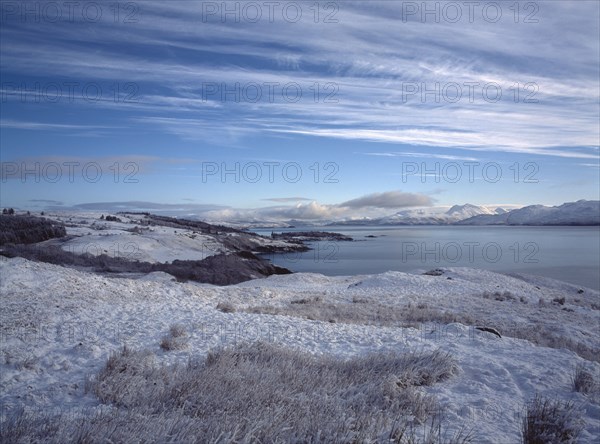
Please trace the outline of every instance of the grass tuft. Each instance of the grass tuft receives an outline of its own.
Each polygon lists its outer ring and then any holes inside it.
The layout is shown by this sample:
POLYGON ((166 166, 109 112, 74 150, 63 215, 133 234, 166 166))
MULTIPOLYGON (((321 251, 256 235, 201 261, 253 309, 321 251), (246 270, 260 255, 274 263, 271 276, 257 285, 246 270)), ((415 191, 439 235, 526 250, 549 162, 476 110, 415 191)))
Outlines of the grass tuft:
POLYGON ((522 438, 524 444, 542 444, 551 443, 555 444, 566 443, 575 443, 581 431, 582 425, 579 415, 572 402, 562 402, 558 400, 553 400, 537 395, 527 406, 526 414, 522 423, 522 438))

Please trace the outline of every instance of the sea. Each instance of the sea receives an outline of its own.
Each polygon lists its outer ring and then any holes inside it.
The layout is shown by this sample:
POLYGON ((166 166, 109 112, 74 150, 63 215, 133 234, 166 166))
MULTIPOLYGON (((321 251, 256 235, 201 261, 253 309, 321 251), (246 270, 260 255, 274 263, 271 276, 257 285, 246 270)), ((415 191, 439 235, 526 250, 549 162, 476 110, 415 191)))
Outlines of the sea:
POLYGON ((336 232, 352 237, 353 241, 327 241, 309 242, 310 251, 291 253, 262 255, 276 264, 296 272, 314 272, 332 276, 341 275, 374 274, 389 271, 413 272, 448 267, 465 267, 480 268, 503 273, 523 273, 547 277, 594 289, 600 291, 600 227, 551 226, 547 227, 517 226, 329 226, 316 228, 300 227, 282 229, 254 229, 258 234, 270 236, 271 232, 316 231, 336 232))

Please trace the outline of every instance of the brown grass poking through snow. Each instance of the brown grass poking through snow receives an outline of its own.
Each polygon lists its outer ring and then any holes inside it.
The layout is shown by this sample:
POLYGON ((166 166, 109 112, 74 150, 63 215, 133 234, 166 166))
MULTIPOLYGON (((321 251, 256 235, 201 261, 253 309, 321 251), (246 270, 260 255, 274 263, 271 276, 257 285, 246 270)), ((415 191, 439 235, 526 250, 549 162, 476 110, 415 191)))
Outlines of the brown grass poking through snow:
POLYGON ((174 324, 170 326, 168 335, 163 336, 160 343, 160 347, 165 351, 180 350, 187 348, 189 344, 189 339, 186 331, 184 326, 180 324, 174 324))
POLYGON ((104 403, 119 408, 118 413, 89 416, 78 419, 57 417, 52 420, 53 429, 44 428, 44 422, 20 414, 5 423, 5 436, 13 442, 30 442, 43 437, 45 442, 60 442, 74 439, 86 442, 152 442, 386 442, 464 443, 472 440, 471 434, 461 431, 450 434, 441 419, 441 408, 433 397, 424 393, 419 387, 438 383, 454 376, 459 370, 452 356, 440 351, 431 353, 397 352, 376 353, 347 360, 326 356, 315 356, 302 352, 265 343, 256 343, 211 351, 205 359, 178 366, 157 365, 151 353, 124 348, 111 356, 99 374, 89 382, 88 389, 104 403))
POLYGON ((287 306, 279 307, 266 305, 249 307, 243 311, 253 313, 292 316, 313 320, 329 322, 386 326, 413 327, 421 323, 428 322, 448 323, 461 322, 468 325, 474 322, 470 316, 456 314, 430 307, 426 304, 399 306, 392 306, 370 301, 355 298, 351 303, 328 303, 322 302, 318 299, 305 299, 292 301, 287 306))
POLYGON ((593 374, 582 365, 581 364, 576 367, 573 377, 573 386, 574 390, 581 393, 586 394, 592 393, 597 387, 597 382, 596 382, 593 374))
POLYGON ((526 413, 522 423, 522 439, 524 444, 540 444, 551 443, 555 444, 568 443, 575 443, 581 431, 581 422, 578 412, 572 402, 563 402, 542 397, 538 395, 531 401, 527 407, 526 413))

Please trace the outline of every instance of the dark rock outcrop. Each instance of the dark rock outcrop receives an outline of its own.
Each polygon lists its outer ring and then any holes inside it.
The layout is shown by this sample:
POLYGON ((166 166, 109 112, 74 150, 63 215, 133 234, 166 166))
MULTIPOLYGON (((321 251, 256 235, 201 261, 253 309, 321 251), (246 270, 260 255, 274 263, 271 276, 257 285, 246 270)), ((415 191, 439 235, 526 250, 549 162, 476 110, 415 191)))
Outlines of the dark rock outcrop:
POLYGON ((331 232, 309 231, 305 231, 303 232, 294 232, 276 233, 272 233, 271 237, 274 239, 278 239, 290 241, 352 241, 353 238, 339 233, 331 232))

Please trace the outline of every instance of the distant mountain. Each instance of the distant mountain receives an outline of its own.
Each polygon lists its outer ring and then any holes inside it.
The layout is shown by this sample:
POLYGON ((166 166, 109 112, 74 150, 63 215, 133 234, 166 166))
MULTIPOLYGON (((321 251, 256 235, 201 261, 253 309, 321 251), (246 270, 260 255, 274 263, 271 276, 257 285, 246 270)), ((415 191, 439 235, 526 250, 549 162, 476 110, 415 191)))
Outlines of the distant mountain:
POLYGON ((332 222, 327 225, 347 225, 351 226, 378 225, 450 225, 454 224, 463 225, 600 225, 600 201, 592 201, 580 200, 576 202, 565 203, 559 206, 550 207, 542 205, 533 205, 514 210, 510 210, 500 207, 495 208, 475 205, 471 204, 455 205, 448 209, 438 207, 404 210, 388 216, 374 219, 366 218, 332 222))
POLYGON ((491 210, 486 207, 473 205, 468 203, 464 205, 455 205, 448 210, 445 214, 450 218, 462 220, 471 217, 483 214, 495 214, 495 210, 491 210))
POLYGON ((455 223, 462 225, 600 225, 600 201, 592 201, 580 200, 576 202, 565 203, 559 206, 550 207, 541 205, 533 205, 503 213, 497 214, 480 214, 455 223))
POLYGON ((506 210, 499 208, 492 210, 486 207, 469 204, 455 205, 448 209, 438 207, 421 209, 405 210, 396 213, 392 215, 383 217, 378 219, 362 219, 337 222, 332 223, 331 225, 444 225, 449 224, 473 217, 477 215, 493 215, 506 210))

